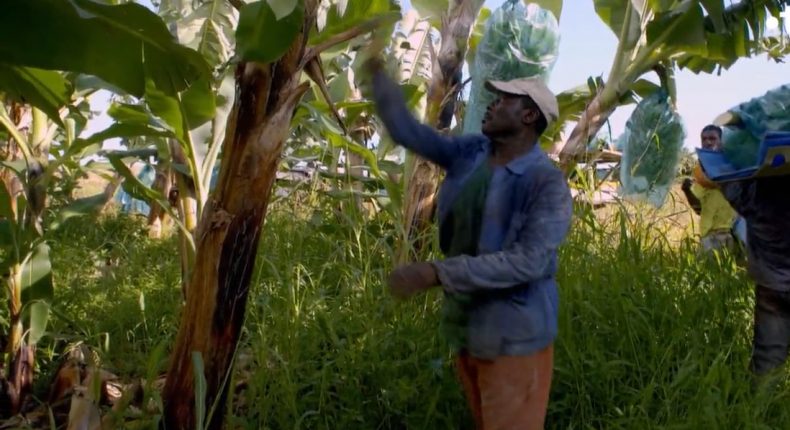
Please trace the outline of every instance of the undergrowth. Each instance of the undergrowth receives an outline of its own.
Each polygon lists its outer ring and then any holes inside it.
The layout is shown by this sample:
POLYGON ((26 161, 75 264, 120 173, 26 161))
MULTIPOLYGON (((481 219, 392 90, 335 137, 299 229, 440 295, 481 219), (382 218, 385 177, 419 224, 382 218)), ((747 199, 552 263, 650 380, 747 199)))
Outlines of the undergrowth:
MULTIPOLYGON (((401 303, 390 297, 382 283, 393 259, 393 226, 384 216, 364 222, 323 209, 304 217, 282 207, 270 213, 263 235, 235 372, 233 400, 229 410, 229 429, 471 429, 469 415, 452 367, 452 354, 438 334, 439 291, 401 303)), ((560 334, 555 346, 555 369, 547 428, 578 429, 697 428, 790 428, 789 390, 784 380, 770 389, 754 388, 748 369, 752 325, 753 287, 731 257, 700 258, 691 239, 674 244, 653 233, 654 226, 621 210, 602 224, 593 214, 580 209, 568 241, 560 252, 560 334)), ((149 241, 142 222, 123 215, 100 220, 76 221, 59 233, 52 246, 57 286, 54 318, 40 355, 38 389, 42 394, 67 345, 84 342, 96 350, 103 366, 124 378, 154 377, 165 371, 167 351, 175 335, 181 295, 176 239, 149 241)))

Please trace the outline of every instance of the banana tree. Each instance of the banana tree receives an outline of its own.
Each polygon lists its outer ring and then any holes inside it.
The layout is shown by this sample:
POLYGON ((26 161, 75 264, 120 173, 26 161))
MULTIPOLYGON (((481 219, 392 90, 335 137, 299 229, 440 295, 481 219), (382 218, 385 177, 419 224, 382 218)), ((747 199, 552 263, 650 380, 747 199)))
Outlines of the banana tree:
POLYGON ((75 145, 75 137, 86 124, 84 112, 93 89, 78 88, 74 79, 57 72, 0 63, 0 128, 5 132, 0 144, 0 271, 6 280, 10 312, 8 339, 0 409, 16 414, 24 403, 32 382, 36 346, 46 327, 53 290, 53 283, 45 234, 60 226, 68 218, 90 212, 101 205, 97 198, 74 200, 71 193, 75 177, 92 167, 80 162, 97 148, 75 145), (54 216, 47 216, 49 193, 54 190, 64 193, 63 201, 55 210, 54 216))
POLYGON ((164 391, 165 423, 168 428, 220 428, 222 424, 234 356, 242 325, 263 222, 285 142, 289 135, 295 108, 311 85, 302 76, 309 67, 316 68, 321 53, 359 36, 381 24, 382 19, 397 16, 397 7, 388 0, 361 2, 327 2, 320 4, 314 0, 294 1, 258 1, 241 6, 236 35, 236 54, 239 60, 235 68, 235 99, 228 122, 222 148, 222 160, 216 186, 205 208, 196 233, 196 263, 190 276, 186 305, 183 311, 164 391))
MULTIPOLYGON (((332 191, 329 195, 344 200, 350 198, 363 198, 380 205, 402 224, 404 216, 403 197, 406 187, 404 170, 413 170, 416 157, 408 153, 405 157, 376 123, 371 102, 362 100, 356 77, 364 59, 354 46, 345 51, 329 65, 338 71, 329 77, 328 90, 332 100, 348 100, 336 104, 350 133, 334 125, 330 106, 324 103, 319 94, 306 97, 295 119, 297 127, 304 128, 314 138, 325 138, 329 148, 319 145, 301 148, 293 154, 315 157, 320 161, 331 165, 342 154, 350 164, 346 175, 322 174, 330 179, 347 183, 350 179, 352 189, 347 191, 332 191), (367 140, 375 133, 379 134, 378 146, 375 150, 367 147, 367 140), (368 173, 367 178, 359 174, 360 165, 368 173)), ((448 5, 430 3, 418 5, 427 15, 423 18, 416 9, 408 10, 397 25, 390 43, 386 48, 388 67, 394 71, 403 88, 410 109, 420 117, 424 117, 427 104, 427 90, 431 81, 432 71, 440 44, 434 40, 435 25, 441 25, 439 19, 448 5)), ((404 245, 402 249, 410 248, 404 245)))
MULTIPOLYGON (((451 124, 455 110, 455 102, 458 98, 462 87, 462 68, 473 26, 483 4, 483 0, 451 0, 441 20, 441 44, 432 67, 432 75, 428 88, 426 109, 423 121, 439 129, 447 131, 451 124)), ((417 157, 411 162, 407 163, 407 170, 405 174, 407 189, 405 194, 404 237, 398 259, 403 262, 417 256, 427 243, 428 231, 432 223, 440 172, 439 168, 426 160, 417 157)))
MULTIPOLYGON (((7 348, 4 361, 3 390, 0 394, 0 409, 7 413, 14 414, 19 412, 32 386, 35 350, 35 345, 43 334, 53 293, 51 266, 49 260, 49 249, 42 237, 41 221, 39 209, 43 202, 36 195, 40 170, 28 170, 28 160, 34 159, 28 141, 40 137, 41 127, 35 123, 29 135, 19 129, 23 120, 18 114, 23 110, 11 104, 11 116, 7 112, 5 106, 0 107, 0 118, 11 136, 3 145, 5 159, 0 167, 2 179, 0 186, 0 271, 5 279, 9 308, 9 327, 7 348), (22 335, 29 330, 27 338, 22 335), (19 152, 13 151, 14 147, 19 148, 19 152)), ((42 111, 33 108, 35 122, 42 121, 42 111)))
POLYGON ((136 102, 128 97, 122 97, 109 108, 107 113, 115 122, 107 129, 85 139, 88 142, 98 142, 111 138, 119 138, 142 141, 141 145, 130 150, 105 153, 120 174, 125 189, 136 198, 143 199, 150 205, 149 234, 153 237, 161 237, 163 219, 170 217, 179 229, 183 288, 186 295, 186 283, 194 261, 194 232, 208 196, 219 155, 219 150, 233 95, 233 79, 226 69, 232 53, 234 32, 239 13, 227 0, 213 0, 200 3, 190 2, 161 2, 159 12, 170 28, 172 38, 195 50, 205 59, 206 73, 184 90, 171 93, 162 90, 162 86, 147 78, 144 95, 136 102), (156 178, 152 187, 145 187, 124 164, 141 158, 146 160, 153 155, 156 160, 156 178))
POLYGON ((0 123, 5 129, 7 138, 0 142, 2 157, 0 161, 0 272, 5 280, 9 306, 9 327, 4 364, 3 389, 0 395, 0 409, 12 414, 17 413, 24 404, 32 384, 35 359, 35 347, 45 332, 54 290, 46 234, 59 227, 68 218, 84 214, 101 206, 97 198, 78 199, 65 206, 59 206, 53 216, 46 216, 48 191, 58 182, 68 181, 70 172, 68 166, 77 166, 87 150, 72 148, 75 123, 74 118, 66 118, 67 109, 53 110, 42 101, 55 87, 49 84, 66 82, 62 76, 54 72, 29 69, 25 70, 28 81, 38 83, 39 87, 15 87, 15 93, 6 92, 6 97, 32 99, 39 107, 30 107, 7 98, 0 106, 0 123), (50 111, 59 123, 65 127, 64 133, 57 133, 58 125, 48 118, 42 109, 50 111), (60 142, 52 142, 56 135, 64 137, 60 142), (55 116, 59 112, 65 117, 55 116))
MULTIPOLYGON (((238 22, 238 11, 226 0, 209 0, 200 2, 181 2, 165 1, 160 4, 160 13, 171 27, 179 42, 194 49, 202 55, 214 72, 210 83, 211 89, 219 95, 216 101, 217 108, 215 112, 207 111, 207 122, 203 124, 194 124, 190 127, 189 140, 194 143, 192 147, 177 139, 171 140, 170 157, 176 167, 174 171, 180 200, 179 210, 188 230, 193 231, 205 204, 218 159, 221 142, 223 137, 233 95, 233 78, 228 69, 228 63, 232 57, 235 40, 234 32, 238 22), (187 169, 177 167, 189 165, 187 169)), ((190 114, 185 110, 184 115, 190 114)))
POLYGON ((132 196, 146 201, 154 208, 169 214, 179 228, 181 239, 182 272, 185 280, 191 271, 194 260, 194 231, 199 217, 207 199, 211 175, 218 151, 218 144, 211 142, 216 131, 212 129, 200 135, 203 129, 221 125, 212 116, 222 116, 222 109, 216 110, 212 85, 198 82, 191 89, 171 97, 152 86, 147 87, 142 104, 113 104, 107 112, 116 122, 107 129, 87 138, 86 142, 99 141, 111 137, 145 136, 148 147, 125 151, 113 151, 104 153, 124 179, 123 187, 132 196), (179 198, 175 206, 170 202, 167 190, 147 187, 140 182, 126 165, 127 161, 148 157, 156 155, 160 181, 168 181, 174 170, 179 198))
MULTIPOLYGON (((386 211, 396 219, 402 218, 402 191, 400 183, 403 167, 390 156, 392 145, 388 144, 386 138, 379 140, 378 149, 372 148, 372 140, 378 129, 375 119, 372 102, 363 99, 357 77, 365 60, 359 51, 359 43, 337 54, 327 65, 327 94, 323 95, 318 86, 314 86, 313 94, 308 93, 294 116, 293 133, 288 150, 289 160, 298 162, 315 161, 320 167, 327 166, 327 172, 320 168, 316 171, 318 177, 332 185, 326 195, 339 201, 342 209, 348 203, 355 209, 351 215, 362 215, 367 204, 386 211), (338 169, 341 157, 345 159, 345 172, 341 174, 338 169)), ((406 14, 395 33, 399 35, 412 31, 404 28, 404 21, 408 21, 413 12, 406 14)), ((399 52, 393 48, 401 38, 397 35, 390 49, 395 58, 399 52)), ((416 87, 405 83, 405 89, 417 94, 416 87)), ((410 100, 419 100, 424 97, 410 97, 410 100)))
MULTIPOLYGON (((158 17, 142 6, 134 4, 112 6, 87 0, 38 0, 29 2, 13 0, 11 7, 0 19, 2 37, 25 40, 26 44, 8 44, 0 47, 1 64, 28 66, 98 76, 97 85, 134 98, 144 97, 155 112, 169 116, 165 122, 169 132, 183 136, 184 124, 194 125, 204 123, 214 115, 214 108, 209 81, 211 77, 210 68, 200 53, 178 44, 158 17), (171 125, 179 120, 175 117, 181 112, 173 106, 171 98, 177 98, 180 106, 188 106, 190 114, 181 124, 171 125), (133 27, 127 26, 129 21, 135 22, 133 27), (71 37, 60 37, 67 33, 71 37)), ((109 138, 138 136, 147 133, 138 125, 114 124, 109 129, 88 138, 76 140, 78 148, 92 147, 109 138)), ((138 120, 144 113, 132 109, 125 112, 137 115, 138 120)))
POLYGON ((720 68, 728 68, 740 58, 749 56, 759 50, 765 33, 766 18, 770 16, 778 17, 785 2, 781 0, 756 0, 742 1, 725 9, 725 0, 671 0, 657 1, 635 0, 595 0, 595 9, 601 19, 609 26, 619 39, 618 47, 607 79, 586 105, 566 142, 555 147, 561 162, 568 170, 578 157, 584 153, 587 143, 600 129, 617 107, 620 101, 646 73, 656 70, 663 76, 677 68, 686 68, 696 73, 711 73, 720 68))
POLYGON ((61 225, 66 219, 89 211, 103 204, 103 195, 73 202, 45 217, 47 188, 69 173, 84 168, 79 159, 97 151, 103 138, 78 139, 84 120, 72 102, 79 102, 80 94, 72 92, 76 84, 57 71, 79 74, 88 74, 100 77, 89 91, 102 87, 139 97, 146 93, 147 85, 167 94, 177 94, 188 89, 191 83, 208 74, 208 68, 199 54, 174 42, 159 19, 142 6, 131 4, 111 6, 86 0, 11 0, 0 17, 0 37, 18 42, 0 45, 0 90, 14 109, 0 108, 0 122, 8 137, 3 148, 2 185, 0 192, 0 224, 2 243, 2 270, 8 286, 11 322, 6 362, 5 399, 12 413, 20 408, 32 380, 34 346, 45 328, 53 286, 45 234, 61 225), (136 22, 134 28, 127 25, 128 19, 136 22))

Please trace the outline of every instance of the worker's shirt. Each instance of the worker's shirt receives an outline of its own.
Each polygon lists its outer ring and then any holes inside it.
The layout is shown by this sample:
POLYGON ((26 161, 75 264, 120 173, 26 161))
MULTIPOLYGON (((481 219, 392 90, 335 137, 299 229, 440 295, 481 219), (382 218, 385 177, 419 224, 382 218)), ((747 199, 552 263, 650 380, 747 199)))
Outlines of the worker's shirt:
POLYGON ((721 185, 722 192, 735 210, 746 220, 748 261, 749 273, 756 283, 767 288, 785 292, 790 291, 790 176, 782 176, 730 182, 721 185))
POLYGON ((736 215, 736 213, 722 193, 718 188, 709 189, 695 183, 691 190, 700 202, 701 211, 700 216, 700 231, 702 238, 713 232, 728 231, 732 228, 736 215))
MULTIPOLYGON (((558 294, 555 278, 557 267, 557 250, 565 238, 572 218, 572 199, 564 176, 538 146, 504 166, 492 167, 484 201, 475 255, 454 255, 435 263, 439 278, 448 295, 467 295, 471 300, 462 309, 466 317, 464 347, 476 358, 491 358, 501 355, 529 355, 546 347, 554 341, 557 331, 558 294)), ((484 135, 445 136, 415 120, 406 107, 400 88, 381 72, 373 77, 374 97, 379 115, 393 139, 443 168, 447 172, 439 193, 437 209, 441 230, 451 218, 452 209, 473 176, 491 155, 491 142, 484 135)), ((450 243, 445 242, 443 252, 450 252, 450 243)))
MULTIPOLYGON (((491 169, 488 163, 481 163, 465 183, 440 226, 440 245, 446 257, 455 257, 464 255, 472 257, 478 255, 478 247, 482 228, 486 199, 491 178, 491 169)), ((470 293, 454 293, 446 292, 442 310, 442 331, 449 343, 456 349, 464 349, 467 345, 467 338, 466 333, 468 322, 468 313, 474 305, 474 295, 470 293)))

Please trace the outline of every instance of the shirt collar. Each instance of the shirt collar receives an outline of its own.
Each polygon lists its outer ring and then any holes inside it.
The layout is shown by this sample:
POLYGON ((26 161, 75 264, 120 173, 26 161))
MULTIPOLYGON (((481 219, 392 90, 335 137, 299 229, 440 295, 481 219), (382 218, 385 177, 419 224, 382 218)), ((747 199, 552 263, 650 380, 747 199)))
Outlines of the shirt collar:
POLYGON ((523 175, 527 168, 538 162, 543 152, 538 143, 528 152, 514 159, 509 162, 505 167, 512 173, 518 175, 523 175))

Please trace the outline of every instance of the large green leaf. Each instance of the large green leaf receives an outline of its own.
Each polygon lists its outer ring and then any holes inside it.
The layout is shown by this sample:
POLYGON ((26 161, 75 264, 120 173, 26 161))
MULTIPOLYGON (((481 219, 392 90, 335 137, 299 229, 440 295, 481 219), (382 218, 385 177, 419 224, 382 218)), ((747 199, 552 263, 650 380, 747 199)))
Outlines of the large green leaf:
POLYGON ((726 29, 724 18, 724 13, 725 9, 724 0, 700 0, 705 9, 711 21, 716 32, 724 32, 726 29))
POLYGON ((123 94, 124 90, 96 76, 81 74, 76 74, 73 80, 76 94, 88 91, 99 90, 103 89, 118 94, 123 94))
POLYGON ((180 98, 180 108, 185 119, 188 129, 192 130, 211 120, 216 116, 217 100, 217 96, 215 91, 208 79, 202 79, 192 84, 189 89, 181 93, 180 98))
POLYGON ((389 176, 379 167, 379 161, 376 152, 339 134, 331 132, 325 132, 324 134, 332 146, 338 149, 342 149, 348 152, 357 154, 362 157, 372 176, 382 181, 381 185, 385 187, 389 196, 400 204, 401 193, 397 185, 389 180, 389 176))
POLYGON ((132 197, 136 199, 148 202, 150 204, 154 204, 158 203, 164 207, 167 207, 167 203, 163 195, 142 183, 131 170, 123 161, 124 156, 120 154, 108 154, 108 158, 118 174, 123 178, 122 188, 132 197))
POLYGON ((49 247, 46 243, 42 241, 24 258, 22 265, 22 280, 21 289, 22 293, 21 297, 23 305, 34 300, 38 300, 51 301, 54 295, 54 291, 51 262, 49 255, 49 247))
POLYGON ((681 6, 676 7, 667 12, 657 15, 647 26, 647 38, 648 44, 656 40, 661 40, 665 51, 676 53, 690 53, 702 55, 706 54, 707 48, 704 26, 704 15, 700 5, 686 2, 681 6))
POLYGON ((119 103, 113 103, 108 109, 107 114, 116 121, 106 129, 96 133, 84 139, 77 139, 72 146, 81 149, 95 143, 100 143, 108 139, 119 138, 130 138, 142 136, 153 137, 175 137, 173 130, 169 129, 167 124, 155 117, 147 110, 145 106, 119 103))
POLYGON ((559 110, 559 118, 551 124, 541 137, 541 146, 547 148, 554 144, 567 123, 571 121, 577 121, 593 98, 595 93, 589 84, 570 89, 557 94, 557 98, 559 110))
MULTIPOLYGON (((684 2, 684 5, 679 5, 677 0, 646 0, 651 10, 656 14, 661 14, 666 13, 680 6, 687 6, 692 2, 684 2)), ((680 1, 683 2, 683 0, 680 1)))
POLYGON ((147 124, 117 122, 111 125, 106 129, 96 133, 84 139, 78 139, 73 146, 80 150, 86 148, 92 144, 104 142, 106 140, 116 138, 128 138, 144 136, 157 137, 170 137, 174 136, 172 131, 153 127, 147 124))
POLYGON ((304 30, 304 11, 301 4, 296 7, 290 15, 278 20, 273 10, 266 1, 260 0, 243 6, 240 13, 239 22, 236 32, 237 53, 242 60, 269 63, 275 61, 285 54, 300 32, 304 30))
POLYGON ((27 345, 36 345, 46 332, 50 313, 50 306, 48 302, 39 300, 33 302, 28 305, 25 311, 28 315, 28 332, 27 345))
POLYGON ((121 103, 112 103, 108 109, 107 113, 110 117, 119 122, 138 123, 149 124, 153 126, 162 126, 161 121, 155 120, 145 106, 137 104, 121 103))
POLYGON ((682 68, 686 68, 696 73, 702 72, 711 73, 722 67, 726 69, 736 62, 740 58, 749 56, 759 49, 758 46, 764 36, 765 22, 768 16, 778 17, 781 12, 781 4, 783 0, 764 0, 742 1, 726 8, 721 12, 720 6, 716 0, 700 0, 708 13, 701 26, 705 30, 706 50, 682 50, 683 54, 676 59, 678 66, 682 68))
POLYGON ((13 99, 37 107, 56 123, 62 125, 59 110, 69 102, 72 91, 72 85, 63 75, 57 72, 27 67, 20 67, 0 62, 0 92, 4 92, 13 99))
POLYGON ((204 56, 211 67, 216 67, 228 61, 233 54, 233 49, 235 42, 235 31, 238 20, 238 11, 226 0, 212 0, 203 4, 190 14, 177 23, 179 41, 196 50, 204 56))
POLYGON ((144 6, 132 3, 114 6, 94 2, 90 0, 7 0, 0 16, 0 39, 9 42, 0 44, 0 61, 7 64, 83 73, 97 76, 135 96, 142 97, 147 73, 159 88, 170 94, 183 90, 192 82, 208 75, 210 71, 206 61, 197 52, 177 43, 162 20, 144 6))
MULTIPOLYGON (((9 219, 4 218, 0 218, 0 248, 10 247, 14 244, 14 240, 15 232, 16 225, 12 223, 9 219)), ((0 258, 0 270, 5 271, 10 261, 3 261, 0 258)), ((5 256, 9 257, 11 253, 6 253, 5 256)))
POLYGON ((146 89, 145 101, 151 112, 159 118, 164 121, 176 137, 182 142, 186 141, 186 134, 188 130, 185 126, 184 119, 178 99, 169 96, 155 87, 151 81, 146 89))
POLYGON ((645 0, 594 0, 594 5, 596 12, 604 23, 614 32, 615 36, 621 39, 624 35, 626 40, 620 40, 620 43, 624 43, 623 48, 630 49, 635 45, 639 38, 641 33, 640 18, 645 5, 645 0), (627 29, 624 28, 627 22, 629 24, 627 29), (630 11, 629 15, 625 15, 627 11, 630 11))
POLYGON ((400 17, 400 9, 396 3, 391 0, 353 0, 346 2, 338 2, 326 11, 324 16, 319 15, 318 22, 319 31, 311 35, 309 43, 315 45, 343 32, 356 27, 365 22, 378 18, 383 20, 382 26, 386 24, 394 24, 400 17))
POLYGON ((631 87, 631 92, 637 95, 641 98, 645 98, 660 90, 661 89, 660 85, 645 79, 640 79, 635 82, 631 87))
MULTIPOLYGON (((173 22, 192 13, 197 2, 193 1, 175 0, 160 0, 152 3, 158 3, 158 13, 167 22, 173 22)), ((102 0, 106 2, 115 4, 126 1, 128 0, 102 0)))
POLYGON ((274 13, 277 20, 282 19, 291 14, 299 4, 299 0, 267 0, 268 4, 274 13))
POLYGON ((110 158, 117 158, 122 160, 133 159, 133 161, 140 160, 144 161, 151 157, 157 156, 160 152, 156 146, 149 146, 128 150, 110 151, 103 154, 110 158))
POLYGON ((378 160, 375 152, 361 145, 338 134, 330 132, 326 134, 331 145, 335 146, 337 148, 343 149, 359 155, 363 158, 370 169, 372 174, 376 177, 382 177, 382 173, 378 166, 378 160))

